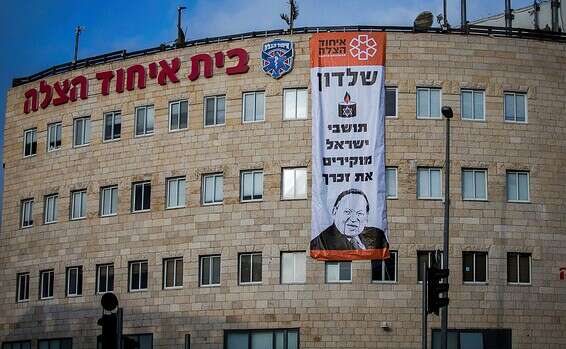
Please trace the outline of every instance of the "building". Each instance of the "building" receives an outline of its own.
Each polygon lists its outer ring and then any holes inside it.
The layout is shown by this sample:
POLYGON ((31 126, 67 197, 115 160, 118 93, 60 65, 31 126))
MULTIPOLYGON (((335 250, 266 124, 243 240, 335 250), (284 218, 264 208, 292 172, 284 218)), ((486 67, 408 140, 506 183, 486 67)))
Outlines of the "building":
MULTIPOLYGON (((330 28, 305 28, 291 35, 284 32, 251 33, 196 42, 181 49, 159 48, 130 54, 118 52, 58 67, 16 82, 8 94, 5 128, 5 178, 3 224, 0 239, 0 301, 3 315, 0 319, 1 348, 96 348, 101 294, 112 289, 124 310, 124 333, 141 342, 141 348, 273 348, 338 348, 420 348, 421 294, 419 263, 429 263, 434 251, 442 247, 443 208, 441 183, 444 160, 444 124, 438 107, 450 104, 456 112, 452 124, 450 292, 449 325, 454 337, 477 348, 563 348, 566 344, 566 281, 559 279, 560 269, 566 267, 566 84, 566 47, 563 42, 510 37, 431 31, 420 33, 398 28, 387 33, 386 71, 387 99, 386 141, 387 145, 389 239, 394 258, 385 264, 366 261, 326 263, 307 258, 310 233, 310 181, 311 133, 309 70, 309 33, 330 28), (295 49, 294 70, 277 80, 261 71, 261 44, 278 37, 293 41, 295 49)), ((431 316, 431 329, 439 329, 439 318, 431 316)), ((362 30, 392 30, 377 26, 362 30)))

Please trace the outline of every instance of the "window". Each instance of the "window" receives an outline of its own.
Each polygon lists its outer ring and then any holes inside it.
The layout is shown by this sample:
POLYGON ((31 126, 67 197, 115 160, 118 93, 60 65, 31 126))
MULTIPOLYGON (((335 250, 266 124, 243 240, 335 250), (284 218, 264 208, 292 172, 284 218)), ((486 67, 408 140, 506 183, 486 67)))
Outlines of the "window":
POLYGON ((205 114, 205 126, 225 125, 225 98, 224 94, 219 96, 215 96, 205 97, 205 114))
POLYGON ((218 204, 223 202, 223 173, 217 174, 203 175, 203 204, 218 204))
POLYGON ((66 295, 69 297, 82 295, 82 266, 75 266, 73 267, 68 267, 66 270, 66 295))
POLYGON ((281 283, 285 284, 298 283, 306 283, 306 253, 303 251, 299 252, 281 252, 281 283))
POLYGON ((225 330, 224 337, 225 349, 270 349, 274 348, 281 349, 299 349, 299 329, 271 329, 269 330, 225 330))
POLYGON ((104 114, 104 133, 103 138, 105 141, 112 140, 120 139, 121 133, 121 111, 114 111, 110 112, 104 114))
POLYGON ((148 264, 147 259, 143 261, 137 261, 129 263, 129 292, 142 291, 147 290, 148 286, 148 264))
POLYGON ((295 89, 284 89, 284 103, 283 110, 284 120, 290 120, 307 119, 308 101, 308 96, 306 88, 299 88, 295 89))
POLYGON ((185 334, 185 344, 184 349, 190 349, 191 347, 191 339, 190 334, 185 334))
POLYGON ((437 88, 417 88, 417 118, 440 118, 441 116, 440 110, 441 102, 441 89, 437 88))
POLYGON ((86 189, 82 190, 76 191, 71 192, 71 219, 79 219, 86 218, 86 189))
POLYGON ((57 150, 61 148, 62 136, 62 125, 61 121, 56 123, 50 124, 48 125, 47 140, 47 145, 48 143, 47 149, 48 151, 52 151, 57 150))
POLYGON ((307 198, 307 168, 292 168, 290 169, 283 169, 282 180, 282 199, 286 200, 305 199, 307 198))
POLYGON ((45 196, 44 203, 44 223, 46 224, 53 223, 57 221, 58 198, 58 194, 50 194, 52 195, 45 196))
POLYGON ((163 285, 164 289, 173 288, 179 288, 183 286, 183 258, 170 258, 163 260, 163 285))
POLYGON ((397 97, 398 91, 397 87, 386 87, 385 92, 385 116, 388 118, 396 118, 397 116, 397 97))
POLYGON ((53 298, 53 292, 54 274, 54 270, 52 269, 50 270, 45 270, 40 272, 40 299, 46 299, 53 298))
POLYGON ((33 204, 34 200, 32 199, 27 199, 22 201, 21 206, 21 226, 22 228, 31 227, 33 224, 33 204))
POLYGON ((430 267, 435 266, 439 268, 443 267, 443 255, 442 251, 417 251, 417 262, 418 267, 417 274, 417 281, 420 283, 423 279, 423 266, 425 265, 430 268, 430 267))
POLYGON ((397 281, 396 275, 397 267, 397 251, 390 251, 390 258, 385 260, 371 260, 372 273, 372 282, 389 282, 393 283, 397 281))
POLYGON ((484 91, 480 90, 461 90, 461 118, 465 120, 485 120, 484 103, 484 91))
POLYGON ((239 256, 239 274, 240 284, 245 284, 262 283, 262 253, 241 253, 239 256))
POLYGON ((118 214, 117 213, 118 199, 118 185, 113 185, 115 186, 110 186, 101 188, 100 195, 100 215, 104 217, 105 216, 110 216, 118 214))
POLYGON ((530 202, 529 183, 529 172, 523 171, 507 171, 507 200, 511 202, 530 202))
POLYGON ((504 95, 504 109, 505 121, 510 122, 523 123, 527 123, 527 98, 525 93, 505 92, 504 95))
POLYGON ((128 345, 124 345, 124 348, 128 348, 147 349, 153 349, 153 338, 152 334, 129 334, 127 335, 123 335, 123 339, 124 343, 129 343, 128 345))
POLYGON ((88 145, 90 141, 90 117, 85 117, 81 118, 74 119, 74 143, 73 143, 75 147, 81 146, 88 145))
POLYGON ((149 181, 145 182, 134 183, 132 189, 132 212, 141 212, 150 210, 151 192, 151 183, 149 181))
POLYGON ((263 170, 256 170, 254 171, 243 171, 241 174, 241 201, 253 201, 262 200, 263 196, 263 170))
POLYGON ((531 253, 507 253, 507 279, 508 283, 513 284, 531 284, 531 253))
POLYGON ((244 104, 243 109, 243 122, 253 122, 264 121, 265 102, 264 104, 265 96, 265 91, 258 91, 256 92, 252 92, 244 93, 243 100, 244 104))
POLYGON ((135 123, 135 136, 150 135, 154 133, 154 105, 149 105, 147 106, 142 106, 135 109, 136 116, 135 123))
MULTIPOLYGON (((448 332, 448 349, 511 349, 512 347, 511 343, 512 333, 511 329, 450 329, 448 332)), ((441 349, 441 333, 440 329, 432 329, 432 349, 441 349)))
POLYGON ((326 283, 348 283, 352 281, 351 272, 351 261, 341 261, 337 262, 326 262, 325 266, 326 268, 326 283))
POLYGON ((40 339, 38 342, 38 348, 41 349, 72 349, 72 338, 62 338, 60 339, 40 339))
POLYGON ((463 256, 463 283, 483 283, 487 282, 487 252, 467 252, 462 252, 463 256))
POLYGON ((220 255, 212 255, 210 256, 204 256, 200 257, 200 286, 220 286, 220 267, 221 259, 220 255))
POLYGON ((112 263, 106 264, 97 265, 97 273, 96 288, 96 292, 100 294, 113 291, 114 279, 114 268, 112 263))
POLYGON ((189 101, 185 100, 180 101, 170 102, 169 107, 169 130, 174 131, 188 128, 187 127, 188 121, 188 102, 189 101))
POLYGON ((478 169, 462 169, 462 190, 463 200, 487 200, 487 179, 486 170, 478 169))
POLYGON ((441 168, 429 168, 423 167, 417 169, 417 199, 442 199, 441 180, 441 168))
POLYGON ((27 272, 23 273, 18 273, 17 276, 17 290, 16 301, 19 302, 24 302, 29 301, 29 288, 30 274, 27 272))
POLYGON ((397 168, 395 167, 386 167, 386 173, 385 177, 386 181, 386 195, 388 199, 393 199, 397 198, 397 168))
POLYGON ((27 340, 29 341, 21 341, 3 342, 2 345, 2 349, 31 349, 31 341, 27 340))
POLYGON ((33 128, 34 129, 29 129, 24 131, 24 157, 28 157, 31 156, 36 155, 37 151, 37 129, 33 128))
POLYGON ((186 182, 185 177, 179 177, 177 178, 171 178, 166 180, 167 186, 167 198, 166 200, 167 204, 167 208, 176 208, 185 207, 185 202, 186 182))

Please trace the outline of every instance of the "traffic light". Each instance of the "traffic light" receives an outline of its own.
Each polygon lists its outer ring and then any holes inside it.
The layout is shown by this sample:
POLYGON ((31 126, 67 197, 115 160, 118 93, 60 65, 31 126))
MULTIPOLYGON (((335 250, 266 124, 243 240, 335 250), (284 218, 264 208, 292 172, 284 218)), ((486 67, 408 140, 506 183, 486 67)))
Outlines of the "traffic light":
POLYGON ((449 284, 446 282, 441 282, 442 279, 447 279, 449 274, 449 269, 441 269, 434 267, 430 267, 432 268, 427 268, 427 276, 428 280, 427 287, 428 302, 427 313, 429 314, 433 313, 439 316, 439 309, 448 305, 449 303, 449 298, 447 297, 447 293, 449 289, 449 284), (443 292, 446 295, 442 296, 443 292))
POLYGON ((118 331, 118 321, 116 312, 109 314, 103 314, 101 318, 98 320, 97 324, 102 327, 102 332, 101 339, 102 349, 117 349, 118 331))

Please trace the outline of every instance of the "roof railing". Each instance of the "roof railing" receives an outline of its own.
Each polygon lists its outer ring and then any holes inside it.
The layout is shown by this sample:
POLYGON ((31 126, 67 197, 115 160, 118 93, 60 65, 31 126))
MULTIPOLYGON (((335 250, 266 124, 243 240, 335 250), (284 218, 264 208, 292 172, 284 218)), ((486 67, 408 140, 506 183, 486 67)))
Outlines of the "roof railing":
MULTIPOLYGON (((433 27, 423 30, 417 30, 413 27, 407 26, 387 26, 353 25, 348 26, 300 27, 292 30, 282 29, 249 32, 187 41, 184 47, 190 47, 214 43, 238 40, 294 34, 303 34, 323 32, 346 32, 361 31, 417 33, 432 33, 478 35, 497 37, 505 37, 546 41, 552 41, 566 43, 566 33, 538 30, 472 25, 468 25, 464 28, 452 28, 445 30, 438 27, 433 27)), ((59 74, 87 67, 123 60, 134 57, 139 57, 176 49, 175 44, 162 44, 155 47, 129 52, 125 49, 82 59, 57 65, 26 77, 13 78, 11 87, 16 87, 28 83, 59 74)))

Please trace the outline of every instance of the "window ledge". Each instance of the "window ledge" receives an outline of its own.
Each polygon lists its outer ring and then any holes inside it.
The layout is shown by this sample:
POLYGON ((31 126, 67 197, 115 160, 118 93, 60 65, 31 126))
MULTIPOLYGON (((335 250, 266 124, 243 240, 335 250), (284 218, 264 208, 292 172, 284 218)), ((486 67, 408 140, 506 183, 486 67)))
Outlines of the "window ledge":
POLYGON ((138 135, 134 135, 134 139, 138 139, 139 138, 144 139, 142 138, 150 137, 154 135, 153 131, 152 133, 142 134, 138 135))
POLYGON ((525 125, 529 123, 526 121, 521 121, 505 120, 504 118, 504 122, 510 124, 521 124, 525 125))
POLYGON ((183 289, 183 286, 173 286, 169 287, 164 287, 163 290, 179 290, 183 289))
POLYGON ((262 285, 262 284, 261 280, 260 282, 241 282, 240 281, 239 286, 253 286, 262 285))
POLYGON ((217 206, 222 205, 225 203, 222 201, 218 202, 204 203, 201 204, 204 206, 217 206))
POLYGON ((148 291, 148 289, 146 288, 144 289, 131 289, 130 288, 129 293, 140 293, 148 291))
POLYGON ((399 283, 395 280, 396 281, 384 281, 372 280, 371 283, 374 284, 378 284, 393 285, 399 283))
POLYGON ((90 145, 90 143, 86 143, 86 144, 73 145, 73 148, 82 148, 86 147, 90 145))
POLYGON ((44 222, 44 225, 49 225, 54 224, 59 222, 55 221, 50 221, 48 222, 44 222))
POLYGON ((309 199, 306 197, 301 197, 299 198, 282 198, 279 200, 284 201, 303 201, 309 199))
POLYGON ((143 210, 131 211, 132 214, 141 213, 151 212, 151 209, 145 209, 143 210))
POLYGON ((58 148, 50 149, 47 150, 47 153, 54 153, 61 150, 61 147, 58 148))
POLYGON ((101 219, 102 218, 114 217, 118 215, 117 213, 111 213, 113 214, 108 214, 100 215, 101 219))
POLYGON ((508 282, 506 283, 510 286, 532 286, 532 284, 530 283, 520 283, 512 282, 508 282))
POLYGON ((224 123, 220 124, 216 124, 206 125, 205 123, 204 128, 213 128, 226 126, 226 124, 224 123))
POLYGON ((26 155, 23 156, 24 159, 32 158, 36 156, 37 156, 37 152, 36 154, 26 155))
POLYGON ((178 206, 166 207, 165 210, 173 210, 185 208, 188 206, 184 205, 186 206, 178 206))
POLYGON ((169 129, 169 133, 175 133, 185 131, 189 130, 188 129, 188 127, 184 128, 174 129, 169 129))
POLYGON ((399 199, 398 196, 393 196, 395 197, 392 196, 390 197, 386 197, 387 200, 398 200, 399 199))
POLYGON ((263 198, 261 199, 256 199, 244 200, 240 200, 240 203, 249 203, 260 202, 264 201, 263 198))
POLYGON ((20 229, 28 229, 33 227, 33 225, 30 225, 26 226, 21 226, 20 229))
POLYGON ((485 281, 485 282, 465 281, 464 280, 463 285, 478 286, 485 286, 489 285, 489 282, 485 281))
POLYGON ((119 136, 118 138, 114 138, 106 140, 103 139, 103 143, 111 143, 120 141, 121 139, 119 136))
POLYGON ((50 297, 40 297, 40 300, 44 301, 49 300, 51 300, 55 298, 52 296, 50 297))
POLYGON ((488 199, 480 199, 466 198, 462 198, 462 201, 479 202, 488 202, 488 199))
POLYGON ((66 298, 78 298, 82 297, 82 294, 78 294, 74 295, 67 295, 66 298))
POLYGON ((87 217, 86 216, 84 217, 70 218, 70 221, 76 221, 85 220, 87 217))
POLYGON ((461 117, 460 119, 463 121, 476 122, 482 123, 486 123, 488 121, 486 121, 484 117, 484 119, 480 119, 466 118, 461 117))
POLYGON ((201 283, 200 287, 203 288, 209 288, 220 287, 220 284, 214 284, 202 285, 201 283))
POLYGON ((326 284, 351 284, 352 282, 352 280, 347 280, 343 281, 326 281, 326 284))
POLYGON ((243 119, 242 123, 244 124, 248 124, 259 123, 265 122, 265 118, 262 120, 258 120, 248 121, 244 121, 243 119))
POLYGON ((302 121, 306 121, 310 118, 307 117, 305 118, 283 118, 282 121, 285 122, 302 121))
POLYGON ((305 282, 281 282, 280 285, 304 285, 307 283, 305 282))
POLYGON ((15 302, 19 304, 24 303, 29 303, 29 299, 25 299, 27 300, 18 300, 15 302))
POLYGON ((417 114, 416 119, 421 120, 442 120, 442 117, 440 116, 435 116, 433 117, 419 116, 417 114))
POLYGON ((524 204, 528 204, 533 203, 529 200, 509 200, 506 202, 511 203, 524 204))
POLYGON ((417 197, 417 200, 434 201, 445 201, 443 200, 444 198, 442 197, 417 197))

